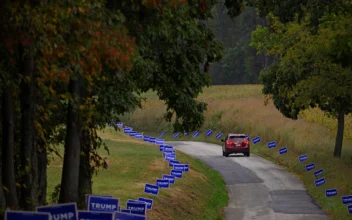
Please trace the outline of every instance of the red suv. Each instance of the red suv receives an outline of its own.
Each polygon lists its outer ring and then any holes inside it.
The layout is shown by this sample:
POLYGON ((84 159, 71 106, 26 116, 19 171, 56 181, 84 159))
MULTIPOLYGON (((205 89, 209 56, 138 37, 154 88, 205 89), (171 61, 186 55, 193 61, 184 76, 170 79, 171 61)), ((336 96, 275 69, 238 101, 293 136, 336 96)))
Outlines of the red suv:
POLYGON ((246 156, 249 157, 250 155, 250 146, 248 138, 248 136, 244 134, 228 134, 225 139, 220 140, 225 143, 222 145, 223 156, 228 157, 229 154, 236 153, 242 153, 246 156))

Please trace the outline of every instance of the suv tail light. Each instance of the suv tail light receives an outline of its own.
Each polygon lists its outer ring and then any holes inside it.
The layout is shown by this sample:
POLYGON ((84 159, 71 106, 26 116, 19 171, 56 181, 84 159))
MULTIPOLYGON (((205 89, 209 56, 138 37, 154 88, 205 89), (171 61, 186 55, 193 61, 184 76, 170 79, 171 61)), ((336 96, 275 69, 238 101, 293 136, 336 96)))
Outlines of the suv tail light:
POLYGON ((226 144, 229 145, 233 142, 230 141, 226 141, 226 144))
POLYGON ((249 146, 249 142, 250 141, 246 140, 242 142, 242 146, 249 146))

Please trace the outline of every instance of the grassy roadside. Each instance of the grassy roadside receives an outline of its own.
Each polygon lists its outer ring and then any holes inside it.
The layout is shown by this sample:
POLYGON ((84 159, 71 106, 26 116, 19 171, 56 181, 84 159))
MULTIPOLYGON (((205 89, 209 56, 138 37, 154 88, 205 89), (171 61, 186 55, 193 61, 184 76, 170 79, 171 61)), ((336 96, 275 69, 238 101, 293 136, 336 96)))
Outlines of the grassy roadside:
MULTIPOLYGON (((248 134, 252 137, 260 136, 263 144, 252 145, 252 152, 271 160, 284 167, 302 180, 307 190, 321 207, 335 219, 347 219, 351 217, 347 210, 347 206, 343 205, 340 196, 352 194, 352 175, 351 171, 352 163, 352 117, 347 117, 345 126, 346 136, 344 143, 342 159, 337 159, 332 157, 336 127, 336 120, 326 117, 320 110, 312 109, 303 112, 298 120, 294 121, 283 117, 272 104, 264 106, 263 99, 260 86, 253 86, 244 85, 240 86, 215 86, 208 89, 198 98, 208 103, 205 126, 201 129, 202 133, 198 138, 184 137, 180 140, 191 140, 218 143, 214 134, 209 138, 204 137, 204 131, 209 128, 213 129, 214 133, 220 131, 224 133, 231 132, 243 132, 248 134), (309 159, 304 164, 316 163, 316 170, 323 168, 325 173, 321 176, 326 178, 326 184, 317 188, 314 184, 315 177, 312 172, 305 172, 303 164, 299 163, 297 157, 302 154, 309 154, 309 159), (284 146, 288 148, 289 154, 279 156, 276 149, 268 149, 264 144, 270 141, 276 141, 279 148, 284 146), (331 198, 325 198, 325 190, 329 188, 338 188, 338 196, 331 198)), ((143 109, 123 118, 124 123, 137 129, 142 129, 147 134, 151 134, 155 131, 165 131, 171 134, 171 126, 163 121, 162 114, 166 111, 163 103, 157 99, 155 95, 148 93, 148 100, 145 104, 143 109)), ((169 135, 166 139, 172 139, 169 135)))
MULTIPOLYGON (((178 160, 182 163, 188 163, 190 166, 190 171, 184 175, 183 179, 177 179, 174 185, 167 189, 162 189, 157 197, 143 193, 145 183, 155 184, 156 179, 161 178, 163 174, 169 174, 171 169, 162 157, 160 151, 155 145, 147 144, 116 131, 111 128, 106 128, 100 135, 108 146, 110 151, 110 156, 102 149, 101 154, 107 156, 107 161, 109 166, 107 170, 102 170, 94 177, 93 194, 107 194, 119 198, 123 209, 128 199, 138 199, 138 197, 154 198, 153 210, 148 212, 148 219, 207 219, 211 220, 215 219, 223 219, 222 209, 227 205, 228 198, 224 182, 219 174, 199 161, 192 158, 180 152, 176 153, 178 160)), ((60 182, 61 178, 62 160, 55 156, 48 168, 48 195, 51 195, 56 185, 60 182)))

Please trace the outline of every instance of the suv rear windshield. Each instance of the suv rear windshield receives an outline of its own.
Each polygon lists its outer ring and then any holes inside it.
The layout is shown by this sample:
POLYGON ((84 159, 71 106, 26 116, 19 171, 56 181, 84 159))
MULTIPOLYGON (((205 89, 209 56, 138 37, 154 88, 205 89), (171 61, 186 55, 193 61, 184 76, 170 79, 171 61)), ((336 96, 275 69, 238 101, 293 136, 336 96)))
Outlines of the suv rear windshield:
POLYGON ((246 139, 246 136, 244 135, 235 135, 237 136, 233 135, 231 136, 229 136, 228 139, 231 140, 242 140, 246 139))

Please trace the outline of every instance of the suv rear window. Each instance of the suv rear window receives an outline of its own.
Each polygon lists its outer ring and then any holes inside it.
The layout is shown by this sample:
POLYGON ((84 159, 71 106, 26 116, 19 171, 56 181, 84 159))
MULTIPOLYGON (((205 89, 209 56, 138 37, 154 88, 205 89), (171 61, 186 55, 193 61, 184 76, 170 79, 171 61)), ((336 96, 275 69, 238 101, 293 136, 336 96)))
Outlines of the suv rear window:
POLYGON ((233 135, 231 136, 229 136, 228 139, 231 140, 241 140, 246 139, 246 136, 244 135, 235 135, 237 136, 233 135))

